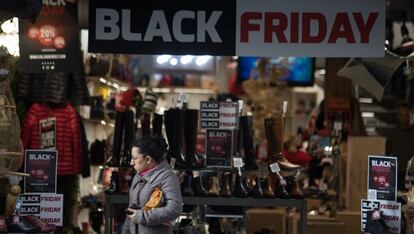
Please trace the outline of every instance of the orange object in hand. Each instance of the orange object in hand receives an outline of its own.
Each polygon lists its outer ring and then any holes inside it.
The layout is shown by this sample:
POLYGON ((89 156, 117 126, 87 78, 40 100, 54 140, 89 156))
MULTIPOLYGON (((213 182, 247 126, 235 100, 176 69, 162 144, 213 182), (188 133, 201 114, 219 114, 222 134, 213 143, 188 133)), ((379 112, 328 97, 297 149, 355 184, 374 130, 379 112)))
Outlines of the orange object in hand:
POLYGON ((149 200, 145 205, 143 208, 143 210, 150 210, 154 208, 156 208, 160 206, 163 194, 163 193, 159 187, 155 188, 149 200))

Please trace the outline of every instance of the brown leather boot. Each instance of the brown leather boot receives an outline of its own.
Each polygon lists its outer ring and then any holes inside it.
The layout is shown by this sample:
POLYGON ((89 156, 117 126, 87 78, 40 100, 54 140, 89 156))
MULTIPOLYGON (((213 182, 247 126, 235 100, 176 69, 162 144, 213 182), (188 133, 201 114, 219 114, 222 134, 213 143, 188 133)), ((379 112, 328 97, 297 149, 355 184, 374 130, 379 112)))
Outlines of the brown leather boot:
POLYGON ((303 199, 304 197, 303 193, 302 192, 299 184, 297 178, 293 176, 290 176, 285 178, 286 180, 288 191, 290 195, 290 197, 298 199, 303 199))
POLYGON ((265 178, 264 185, 263 194, 265 198, 275 198, 275 189, 273 181, 271 177, 269 176, 265 178))
POLYGON ((207 195, 210 196, 219 196, 218 182, 218 178, 215 176, 211 176, 209 180, 209 185, 207 195))
POLYGON ((270 118, 265 118, 264 122, 265 126, 265 132, 267 140, 268 148, 268 156, 269 164, 277 162, 281 170, 283 171, 300 170, 300 166, 295 164, 290 163, 282 154, 283 146, 283 130, 284 128, 283 123, 283 119, 282 115, 270 118))
POLYGON ((222 184, 220 192, 220 196, 225 197, 231 197, 232 195, 231 189, 232 187, 232 177, 233 179, 232 173, 228 172, 224 173, 223 172, 222 180, 222 184))

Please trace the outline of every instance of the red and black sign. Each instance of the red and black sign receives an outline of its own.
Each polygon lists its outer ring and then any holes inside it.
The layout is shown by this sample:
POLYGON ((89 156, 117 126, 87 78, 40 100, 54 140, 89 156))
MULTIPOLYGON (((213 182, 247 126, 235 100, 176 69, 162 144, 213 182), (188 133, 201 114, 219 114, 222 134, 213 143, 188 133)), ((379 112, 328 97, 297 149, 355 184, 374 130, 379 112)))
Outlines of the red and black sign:
POLYGON ((232 167, 232 141, 233 139, 231 130, 217 130, 207 129, 206 148, 206 166, 215 167, 232 167))
POLYGON ((25 173, 31 174, 29 177, 25 177, 24 182, 24 193, 56 193, 56 176, 58 151, 54 150, 26 150, 25 155, 25 173))
POLYGON ((19 20, 19 31, 21 66, 22 71, 29 73, 50 72, 68 72, 75 73, 81 71, 81 57, 78 22, 77 5, 77 0, 43 0, 43 7, 34 25, 28 21, 19 20))
POLYGON ((379 156, 369 156, 368 161, 368 199, 373 200, 379 200, 396 201, 397 189, 397 158, 393 157, 379 156))

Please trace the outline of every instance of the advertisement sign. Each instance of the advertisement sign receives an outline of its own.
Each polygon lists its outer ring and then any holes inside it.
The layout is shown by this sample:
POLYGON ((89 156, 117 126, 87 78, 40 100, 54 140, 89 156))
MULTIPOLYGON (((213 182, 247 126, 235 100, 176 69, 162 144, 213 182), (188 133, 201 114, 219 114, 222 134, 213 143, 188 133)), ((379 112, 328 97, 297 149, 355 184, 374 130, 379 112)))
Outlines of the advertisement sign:
POLYGON ((237 129, 238 123, 238 102, 211 102, 201 101, 200 104, 200 127, 203 129, 227 129, 232 130, 237 129))
POLYGON ((363 232, 378 233, 378 229, 372 230, 370 229, 379 227, 388 228, 389 233, 401 233, 401 204, 393 201, 379 201, 365 200, 361 200, 361 229, 363 232), (374 214, 373 211, 381 211, 374 214))
POLYGON ((53 224, 57 226, 63 226, 63 220, 62 222, 63 216, 63 194, 21 194, 20 199, 22 202, 21 207, 19 211, 21 216, 32 215, 39 217, 42 222, 49 224, 53 224))
POLYGON ((31 175, 28 177, 24 177, 24 193, 56 193, 56 184, 57 160, 58 154, 57 150, 25 150, 25 172, 31 175))
POLYGON ((54 117, 52 118, 44 119, 39 121, 40 141, 40 148, 43 149, 56 149, 56 118, 54 117))
POLYGON ((296 0, 294 5, 290 0, 235 0, 221 1, 215 0, 199 2, 189 0, 171 1, 166 2, 161 0, 147 1, 142 0, 125 2, 121 4, 115 0, 100 1, 96 0, 90 0, 89 15, 89 51, 103 53, 166 54, 187 55, 185 54, 201 55, 205 54, 217 55, 260 56, 356 57, 384 57, 385 19, 385 9, 386 5, 384 0, 355 0, 341 1, 315 0, 311 1, 303 0, 296 0))
POLYGON ((81 71, 81 57, 78 22, 77 5, 77 0, 62 0, 60 1, 43 1, 43 6, 37 19, 34 24, 27 20, 19 20, 19 35, 20 57, 21 69, 27 73, 54 72, 70 72, 72 73, 81 71))
POLYGON ((232 144, 233 136, 231 130, 217 130, 207 129, 206 148, 206 166, 211 167, 232 167, 232 144))
POLYGON ((381 200, 396 201, 397 191, 397 158, 393 157, 379 156, 368 156, 368 200, 381 200))

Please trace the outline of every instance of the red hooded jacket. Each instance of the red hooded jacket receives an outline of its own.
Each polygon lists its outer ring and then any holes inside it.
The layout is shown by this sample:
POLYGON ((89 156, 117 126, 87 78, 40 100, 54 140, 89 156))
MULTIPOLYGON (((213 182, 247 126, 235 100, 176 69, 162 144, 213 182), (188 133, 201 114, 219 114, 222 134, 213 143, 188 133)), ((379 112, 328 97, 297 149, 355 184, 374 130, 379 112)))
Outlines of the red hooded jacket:
POLYGON ((31 106, 22 124, 22 141, 25 149, 40 149, 40 132, 39 121, 53 117, 56 117, 56 144, 58 152, 58 156, 57 175, 75 175, 80 174, 82 162, 80 152, 80 127, 77 116, 77 113, 74 107, 69 103, 62 107, 52 108, 46 105, 36 103, 31 106))

